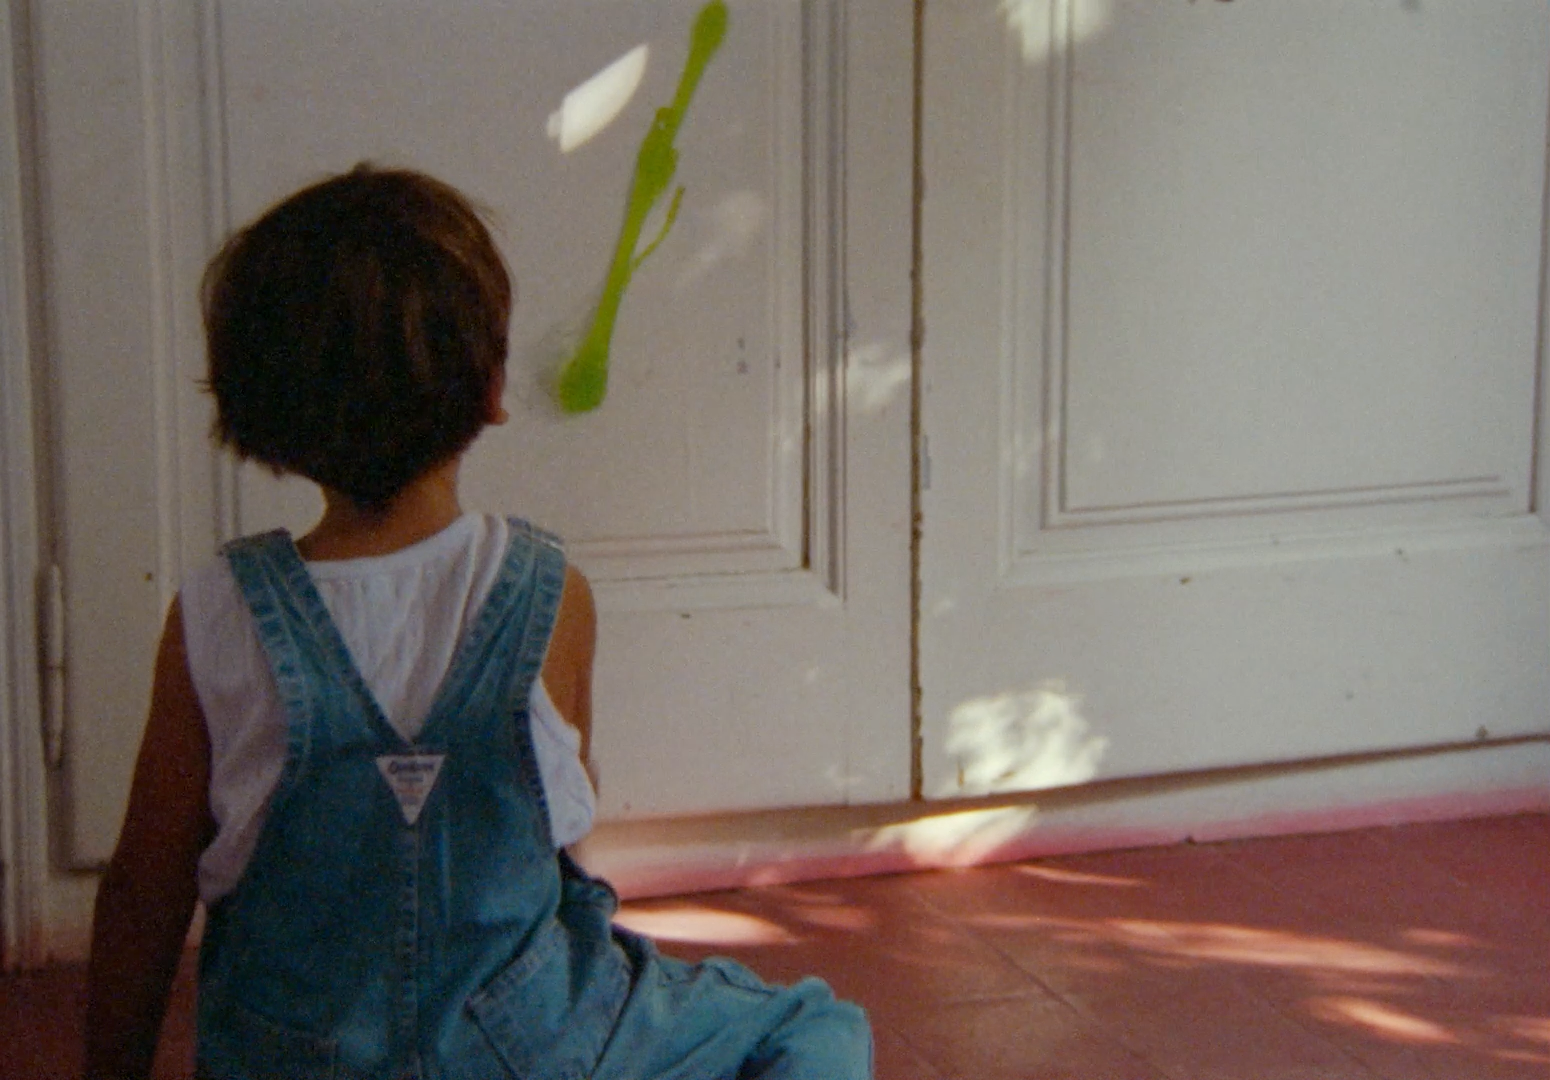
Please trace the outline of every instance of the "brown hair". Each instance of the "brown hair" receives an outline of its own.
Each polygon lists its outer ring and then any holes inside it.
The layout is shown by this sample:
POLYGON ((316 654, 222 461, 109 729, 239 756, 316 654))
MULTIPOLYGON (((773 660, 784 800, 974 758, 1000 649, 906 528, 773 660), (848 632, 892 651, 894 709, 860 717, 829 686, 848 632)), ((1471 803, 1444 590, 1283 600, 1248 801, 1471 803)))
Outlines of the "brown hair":
POLYGON ((408 170, 380 170, 363 163, 351 171, 310 186, 286 199, 228 240, 206 269, 203 286, 209 385, 217 402, 214 436, 238 455, 337 490, 363 509, 381 511, 413 479, 465 449, 488 421, 490 393, 504 370, 511 299, 510 276, 484 223, 465 197, 439 180, 408 170))

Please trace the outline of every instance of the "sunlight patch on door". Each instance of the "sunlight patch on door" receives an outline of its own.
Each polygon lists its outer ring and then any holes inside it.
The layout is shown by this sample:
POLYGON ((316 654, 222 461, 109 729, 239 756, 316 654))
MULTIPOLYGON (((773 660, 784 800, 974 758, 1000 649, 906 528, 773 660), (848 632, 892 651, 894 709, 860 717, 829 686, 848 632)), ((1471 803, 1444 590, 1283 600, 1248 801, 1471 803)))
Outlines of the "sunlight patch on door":
POLYGON ((560 108, 549 116, 547 126, 547 134, 558 143, 562 153, 569 153, 588 142, 609 125, 623 110, 637 92, 647 67, 650 46, 643 44, 624 54, 565 95, 560 108))
POLYGON ((945 749, 956 764, 956 776, 938 794, 944 796, 983 795, 1040 790, 1082 783, 1094 778, 1110 740, 1092 733, 1089 722, 1078 712, 1079 698, 1065 691, 1063 685, 1053 681, 1038 689, 973 699, 957 707, 950 716, 945 749))
POLYGON ((727 264, 748 258, 762 241, 767 243, 772 212, 767 200, 756 191, 740 190, 723 195, 704 215, 705 223, 699 226, 708 232, 675 280, 674 287, 678 293, 689 292, 727 264))
POLYGON ((868 415, 878 413, 907 392, 913 375, 911 359, 907 353, 891 349, 885 342, 853 345, 847 351, 845 372, 848 403, 868 415))
MULTIPOLYGON (((1019 39, 1023 60, 1030 64, 1046 64, 1060 43, 1055 20, 1061 12, 1058 0, 1000 0, 1000 11, 1011 31, 1019 39)), ((1079 42, 1103 32, 1113 21, 1112 0, 1066 0, 1071 25, 1070 30, 1072 40, 1079 42)))

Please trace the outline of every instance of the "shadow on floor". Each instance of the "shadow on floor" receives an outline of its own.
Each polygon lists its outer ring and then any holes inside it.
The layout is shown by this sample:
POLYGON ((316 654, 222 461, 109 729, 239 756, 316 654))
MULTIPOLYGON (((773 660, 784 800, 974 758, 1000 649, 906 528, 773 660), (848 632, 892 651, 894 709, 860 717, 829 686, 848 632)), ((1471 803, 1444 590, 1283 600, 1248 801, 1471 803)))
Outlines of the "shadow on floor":
MULTIPOLYGON (((1550 814, 1058 858, 1018 865, 755 889, 628 904, 619 921, 658 938, 664 950, 681 956, 732 955, 776 981, 817 973, 869 1010, 876 1030, 879 1080, 1131 1080, 1544 1080, 1550 1064, 1550 814)), ((58 1080, 79 1070, 82 972, 65 969, 0 978, 0 1075, 12 1080, 58 1080)), ((190 1076, 192 969, 184 964, 158 1060, 157 1080, 190 1076)))

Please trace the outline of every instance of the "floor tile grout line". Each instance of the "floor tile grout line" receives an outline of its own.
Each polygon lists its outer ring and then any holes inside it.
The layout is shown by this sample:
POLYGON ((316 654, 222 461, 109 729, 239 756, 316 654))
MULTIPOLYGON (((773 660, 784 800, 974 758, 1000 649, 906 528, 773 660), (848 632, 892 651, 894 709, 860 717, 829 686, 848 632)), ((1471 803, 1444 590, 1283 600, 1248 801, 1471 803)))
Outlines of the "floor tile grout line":
MULTIPOLYGON (((1101 1041, 1110 1047, 1119 1049, 1157 1074, 1156 1080, 1195 1080, 1195 1078, 1176 1075, 1168 1072, 1160 1065, 1116 1036, 1113 1026, 1100 1018, 1095 1017, 1063 996, 1052 992, 1045 999, 1048 1005, 1062 1009, 1088 1023, 1095 1033, 1102 1036, 1101 1041)), ((893 1031, 907 1042, 916 1052, 925 1057, 933 1067, 944 1075, 950 1075, 948 1066, 929 1056, 929 1051, 895 1026, 890 1026, 893 1031)), ((970 1004, 986 1005, 1027 1000, 1027 995, 1011 995, 970 1004)))
MULTIPOLYGON (((1046 982, 1037 971, 998 945, 994 937, 987 936, 971 924, 960 924, 960 929, 1001 957, 1053 998, 1104 1032, 1108 1041, 1139 1058, 1171 1080, 1193 1080, 1189 1077, 1170 1073, 1169 1068, 1158 1061, 1122 1027, 1093 1012, 1046 982)), ((1259 989, 1252 980, 1232 975, 1233 982, 1241 989, 1251 994, 1259 1004, 1278 1016, 1307 1041, 1362 1071, 1365 1080, 1403 1080, 1376 1066, 1342 1041, 1334 1040, 1287 1011, 1283 1002, 1259 989)), ((1331 911, 1326 904, 1297 894, 1296 905, 1312 922, 1324 922, 1333 917, 1338 925, 1349 925, 1349 915, 1331 911)), ((1225 856, 1222 861, 1263 887, 1276 889, 1276 882, 1257 869, 1225 856)), ((929 897, 916 892, 917 899, 951 922, 952 916, 931 901, 929 897)), ((1051 865, 1055 860, 1037 860, 1039 865, 1051 865)), ((1391 837, 1381 838, 1385 846, 1392 845, 1391 837)))
MULTIPOLYGON (((1190 1077, 1175 1075, 1127 1041, 1123 1030, 1104 1018, 1096 1015, 1045 981, 1039 973, 999 946, 994 939, 985 936, 971 925, 961 925, 960 929, 996 954, 1027 978, 1048 997, 1101 1032, 1107 1042, 1117 1047, 1155 1071, 1162 1080, 1194 1080, 1190 1077)), ((922 897, 923 901, 934 908, 928 898, 922 897)), ((944 919, 952 919, 947 913, 941 913, 944 919)), ((1048 865, 1046 861, 1040 860, 1040 865, 1048 865)))
MULTIPOLYGON (((1096 1017, 1050 985, 1035 972, 971 925, 955 920, 950 913, 943 911, 926 896, 918 892, 906 880, 904 889, 944 922, 975 940, 999 957, 1032 983, 1045 998, 1095 1026, 1110 1044, 1122 1050, 1156 1072, 1161 1080, 1191 1080, 1191 1078, 1171 1075, 1156 1063, 1126 1044, 1113 1025, 1100 1017, 1096 1017)), ((1016 995, 1002 1000, 1023 1000, 1028 995, 1016 995)), ((933 1065, 937 1064, 937 1059, 931 1058, 933 1065)), ((917 1047, 923 1055, 926 1050, 917 1047)), ((939 1069, 945 1070, 945 1066, 938 1065, 939 1069)))
POLYGON ((1246 988, 1263 1005, 1293 1027, 1303 1032, 1306 1037, 1333 1051, 1336 1055, 1345 1058, 1362 1070, 1365 1080, 1396 1080, 1385 1075, 1343 1042, 1332 1040, 1326 1035, 1310 1026, 1299 1016, 1289 1014, 1278 1000, 1262 992, 1251 984, 1246 988))
POLYGON ((898 1025, 889 1021, 873 1019, 874 1035, 874 1058, 876 1041, 875 1033, 879 1028, 886 1030, 906 1046, 911 1053, 922 1063, 930 1068, 940 1080, 947 1080, 949 1074, 944 1067, 931 1057, 898 1025))

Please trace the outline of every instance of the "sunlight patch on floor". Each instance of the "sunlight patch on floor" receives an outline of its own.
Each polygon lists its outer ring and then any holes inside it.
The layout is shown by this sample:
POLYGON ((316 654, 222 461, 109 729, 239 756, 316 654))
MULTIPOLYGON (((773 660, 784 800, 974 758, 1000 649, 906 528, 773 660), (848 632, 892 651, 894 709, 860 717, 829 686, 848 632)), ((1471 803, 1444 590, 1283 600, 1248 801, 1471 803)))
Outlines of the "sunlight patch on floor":
POLYGON ((1011 867, 1013 873, 1056 883, 1073 885, 1129 888, 1140 887, 1148 884, 1140 879, 1088 873, 1035 864, 1028 864, 1011 867))
POLYGON ((1499 1029, 1506 1032, 1523 1041, 1540 1043, 1550 1048, 1550 1017, 1509 1017, 1499 1019, 1495 1026, 1499 1029))
POLYGON ((628 929, 655 939, 675 942, 727 946, 789 945, 801 940, 779 925, 759 917, 738 913, 720 911, 694 904, 680 906, 640 910, 625 906, 615 917, 614 922, 628 929))
POLYGON ((971 920, 991 928, 1048 928, 1067 943, 1105 944, 1168 960, 1222 963, 1293 970, 1324 975, 1399 976, 1449 978, 1476 977, 1482 973, 1459 964, 1354 941, 1221 923, 1197 923, 1121 918, 1094 920, 1032 914, 1028 916, 988 916, 971 920))
POLYGON ((1461 1040, 1452 1031, 1434 1022, 1408 1014, 1391 1005, 1365 998, 1347 997, 1313 998, 1309 1003, 1313 1015, 1323 1020, 1356 1025, 1378 1036, 1392 1041, 1423 1045, 1443 1045, 1458 1044, 1461 1040))
POLYGON ((1495 1052, 1493 1056, 1505 1061, 1529 1064, 1550 1064, 1550 1054, 1527 1051, 1506 1050, 1495 1052))
POLYGON ((1359 942, 1227 924, 1197 924, 1131 919, 1106 920, 1103 931, 1112 941, 1138 949, 1192 959, 1348 974, 1460 977, 1473 974, 1460 965, 1359 942))
POLYGON ((1403 940, 1421 946, 1439 948, 1479 948, 1482 944, 1478 939, 1459 933, 1432 929, 1415 928, 1406 930, 1400 935, 1403 940))
POLYGON ((793 914, 802 922, 825 929, 852 932, 866 931, 875 927, 876 916, 870 911, 857 907, 800 905, 793 914))

